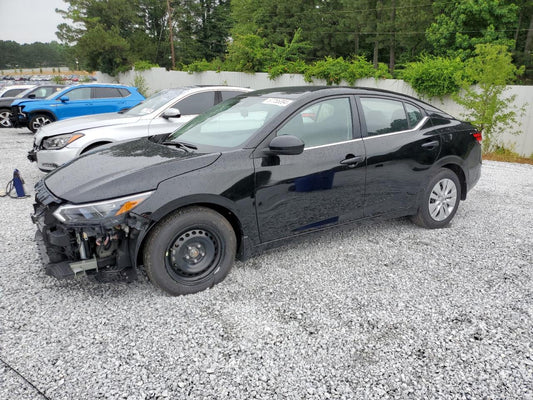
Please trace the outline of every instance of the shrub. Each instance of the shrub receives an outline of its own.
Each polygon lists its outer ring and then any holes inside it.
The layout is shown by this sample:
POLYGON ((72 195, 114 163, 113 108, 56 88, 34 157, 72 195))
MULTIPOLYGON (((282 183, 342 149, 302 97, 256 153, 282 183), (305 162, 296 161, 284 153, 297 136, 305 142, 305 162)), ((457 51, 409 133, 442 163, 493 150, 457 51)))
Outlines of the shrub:
POLYGON ((328 85, 338 84, 343 80, 352 86, 359 79, 373 77, 377 79, 384 78, 389 78, 392 76, 388 73, 386 64, 380 63, 378 69, 375 69, 372 64, 363 57, 357 57, 352 60, 345 60, 341 57, 334 59, 326 56, 325 60, 321 60, 308 67, 305 73, 305 81, 312 82, 313 78, 324 79, 328 85))
POLYGON ((139 72, 151 69, 152 68, 159 67, 159 65, 157 64, 153 64, 148 61, 142 60, 138 61, 136 61, 133 66, 134 70, 139 72))
POLYGON ((409 83, 414 90, 422 97, 430 98, 431 97, 441 97, 456 93, 460 90, 461 84, 464 80, 463 74, 464 68, 464 63, 458 58, 454 59, 450 58, 427 56, 422 56, 421 60, 417 62, 408 63, 405 68, 400 74, 400 78, 409 83))
POLYGON ((514 105, 516 95, 505 97, 506 85, 514 82, 519 75, 523 73, 524 67, 518 68, 513 64, 511 54, 506 46, 489 44, 476 45, 475 56, 465 62, 465 70, 463 82, 463 91, 454 97, 455 101, 466 108, 463 117, 483 132, 483 152, 490 152, 502 145, 499 137, 503 130, 515 134, 520 134, 519 129, 511 130, 519 127, 518 118, 525 112, 526 104, 519 108, 514 105), (470 86, 475 82, 477 86, 470 86))

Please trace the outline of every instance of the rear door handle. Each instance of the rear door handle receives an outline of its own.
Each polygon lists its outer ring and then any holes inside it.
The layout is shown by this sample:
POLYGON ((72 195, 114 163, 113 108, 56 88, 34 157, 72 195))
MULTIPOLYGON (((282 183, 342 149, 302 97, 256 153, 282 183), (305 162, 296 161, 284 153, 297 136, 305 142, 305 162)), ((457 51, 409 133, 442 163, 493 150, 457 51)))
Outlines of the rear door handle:
POLYGON ((354 166, 364 160, 364 157, 362 156, 346 156, 348 157, 341 161, 339 162, 343 165, 354 166))
POLYGON ((428 142, 421 145, 421 147, 428 150, 432 150, 439 146, 440 142, 436 140, 434 141, 428 142))

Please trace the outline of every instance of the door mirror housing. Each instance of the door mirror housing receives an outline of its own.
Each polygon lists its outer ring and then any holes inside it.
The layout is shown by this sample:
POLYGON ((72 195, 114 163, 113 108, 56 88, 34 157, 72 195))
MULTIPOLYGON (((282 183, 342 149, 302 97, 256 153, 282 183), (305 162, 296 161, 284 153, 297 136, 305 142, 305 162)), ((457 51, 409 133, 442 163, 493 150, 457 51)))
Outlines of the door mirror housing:
POLYGON ((303 141, 299 138, 295 136, 291 135, 284 135, 273 138, 269 145, 269 153, 276 155, 297 155, 302 153, 305 145, 303 141))
POLYGON ((70 100, 68 96, 62 96, 59 100, 64 103, 68 102, 70 100))
POLYGON ((181 116, 179 109, 171 108, 169 108, 163 112, 162 117, 166 119, 173 118, 180 118, 181 116))

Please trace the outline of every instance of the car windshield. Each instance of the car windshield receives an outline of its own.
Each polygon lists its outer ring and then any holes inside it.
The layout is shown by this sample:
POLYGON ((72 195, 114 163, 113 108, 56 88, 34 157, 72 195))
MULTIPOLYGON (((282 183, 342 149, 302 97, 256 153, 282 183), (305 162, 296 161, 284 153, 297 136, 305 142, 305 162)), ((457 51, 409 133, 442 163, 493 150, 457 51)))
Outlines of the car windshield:
POLYGON ((254 97, 238 97, 227 100, 214 107, 192 120, 172 134, 168 139, 169 141, 184 142, 196 145, 203 145, 226 148, 234 148, 243 144, 263 126, 283 110, 292 100, 281 98, 254 97))
POLYGON ((183 90, 176 90, 174 89, 170 90, 166 89, 168 90, 163 90, 151 96, 139 104, 124 113, 131 116, 141 116, 152 113, 160 108, 179 95, 185 91, 183 90))

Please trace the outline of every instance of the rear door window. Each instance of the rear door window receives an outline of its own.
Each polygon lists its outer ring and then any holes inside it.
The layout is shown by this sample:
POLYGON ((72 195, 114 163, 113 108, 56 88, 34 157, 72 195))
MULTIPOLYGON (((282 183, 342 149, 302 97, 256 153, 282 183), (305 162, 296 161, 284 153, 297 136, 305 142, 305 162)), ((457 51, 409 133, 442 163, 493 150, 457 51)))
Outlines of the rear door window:
POLYGON ((123 97, 120 92, 118 88, 99 87, 95 87, 97 88, 94 88, 93 98, 119 98, 123 97))
POLYGON ((406 113, 402 102, 390 99, 376 98, 361 98, 360 100, 364 117, 366 124, 367 136, 373 136, 397 132, 410 129, 406 113))

